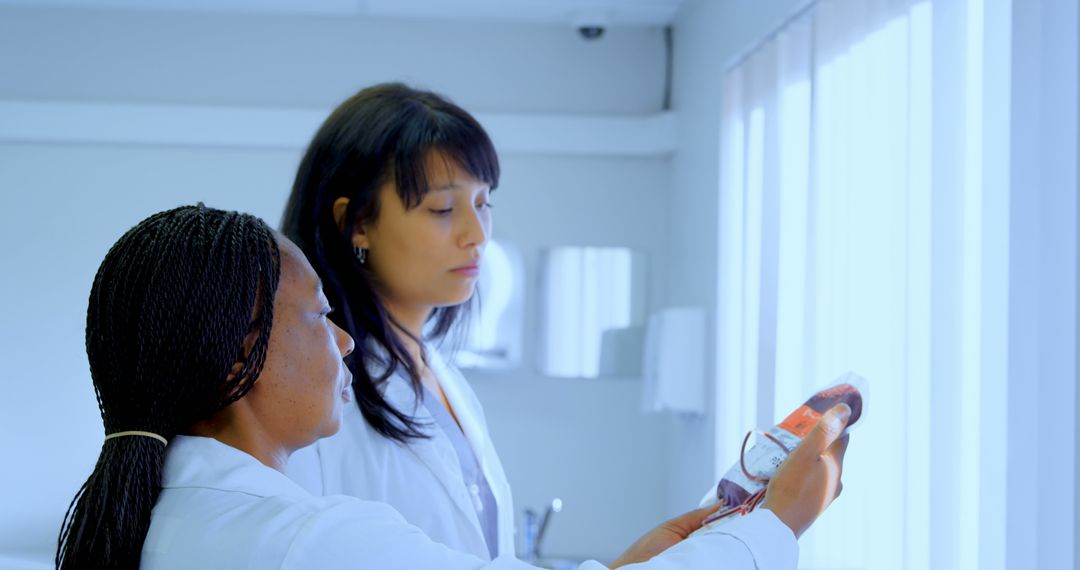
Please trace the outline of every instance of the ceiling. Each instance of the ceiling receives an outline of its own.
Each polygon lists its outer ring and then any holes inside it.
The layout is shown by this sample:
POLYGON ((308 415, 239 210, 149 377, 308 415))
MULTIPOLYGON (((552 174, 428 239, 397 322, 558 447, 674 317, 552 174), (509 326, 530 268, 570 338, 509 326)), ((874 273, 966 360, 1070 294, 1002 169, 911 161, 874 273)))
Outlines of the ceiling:
POLYGON ((671 24, 685 0, 0 0, 0 5, 47 7, 71 7, 91 9, 219 13, 326 15, 403 19, 511 22, 561 24, 577 26, 661 26, 671 24))

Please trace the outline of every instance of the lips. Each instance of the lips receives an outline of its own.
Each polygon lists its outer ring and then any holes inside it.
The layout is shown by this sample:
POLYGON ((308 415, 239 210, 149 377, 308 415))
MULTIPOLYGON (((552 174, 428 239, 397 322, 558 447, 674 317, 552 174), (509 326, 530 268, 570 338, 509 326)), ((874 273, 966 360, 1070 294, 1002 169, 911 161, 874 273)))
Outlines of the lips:
POLYGON ((342 385, 340 392, 342 398, 347 402, 351 402, 353 398, 351 387, 352 379, 352 374, 346 369, 345 376, 345 380, 342 385))
POLYGON ((474 278, 479 275, 479 265, 478 260, 452 269, 451 268, 450 272, 460 277, 474 278))

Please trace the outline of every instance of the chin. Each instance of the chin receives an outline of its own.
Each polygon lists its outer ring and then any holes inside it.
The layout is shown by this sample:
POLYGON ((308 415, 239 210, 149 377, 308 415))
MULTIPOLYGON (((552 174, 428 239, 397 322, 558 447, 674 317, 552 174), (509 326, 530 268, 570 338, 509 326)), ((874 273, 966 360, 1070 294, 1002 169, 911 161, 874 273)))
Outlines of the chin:
POLYGON ((330 437, 334 435, 339 431, 340 427, 340 423, 336 423, 331 426, 329 426, 320 433, 317 439, 318 440, 330 437))
POLYGON ((470 301, 474 296, 476 292, 476 288, 473 286, 471 286, 466 289, 460 291, 456 297, 456 302, 452 303, 458 305, 466 303, 470 301))
POLYGON ((329 437, 335 435, 340 430, 342 415, 339 407, 334 413, 332 419, 328 421, 319 434, 318 439, 329 437))
POLYGON ((474 280, 463 281, 461 280, 443 282, 443 286, 438 290, 432 290, 432 298, 439 298, 439 306, 447 306, 458 305, 466 302, 473 297, 476 291, 476 284, 474 280))
POLYGON ((440 308, 449 308, 462 305, 468 303, 473 296, 473 290, 468 290, 470 291, 454 295, 447 295, 432 304, 434 306, 440 308))

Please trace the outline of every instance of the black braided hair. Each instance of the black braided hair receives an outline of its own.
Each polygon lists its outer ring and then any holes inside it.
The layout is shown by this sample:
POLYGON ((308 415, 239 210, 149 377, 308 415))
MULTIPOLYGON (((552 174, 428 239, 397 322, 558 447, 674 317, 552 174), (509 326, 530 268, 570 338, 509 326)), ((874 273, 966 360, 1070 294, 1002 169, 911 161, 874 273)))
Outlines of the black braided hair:
MULTIPOLYGON (((356 340, 356 349, 346 363, 352 373, 356 402, 366 422, 380 435, 399 442, 426 437, 420 424, 405 410, 397 410, 383 397, 380 387, 400 366, 409 374, 414 392, 419 396, 422 386, 417 367, 398 332, 413 336, 396 323, 376 294, 376 276, 355 257, 351 238, 358 220, 378 220, 380 186, 392 179, 407 210, 417 206, 430 189, 424 160, 431 151, 438 151, 494 191, 498 185, 500 170, 498 158, 490 138, 475 118, 442 96, 395 82, 367 87, 341 104, 326 120, 312 140, 302 160, 282 220, 282 233, 299 246, 323 281, 328 300, 337 309, 330 318, 356 340), (340 197, 349 198, 344 227, 339 228, 333 214, 333 203, 340 197)), ((430 316, 429 340, 441 340, 453 331, 461 332, 466 326, 469 308, 467 304, 437 308, 430 316)))
MULTIPOLYGON (((86 331, 86 347, 93 383, 106 434, 132 430, 148 431, 169 439, 244 396, 257 379, 265 362, 273 315, 273 301, 280 274, 280 250, 271 229, 261 220, 250 215, 207 208, 200 203, 154 214, 124 234, 108 253, 97 272, 90 295, 86 331)), ((105 440, 94 470, 76 494, 63 520, 55 560, 57 569, 138 568, 151 513, 160 491, 165 445, 150 437, 130 436, 105 440)))

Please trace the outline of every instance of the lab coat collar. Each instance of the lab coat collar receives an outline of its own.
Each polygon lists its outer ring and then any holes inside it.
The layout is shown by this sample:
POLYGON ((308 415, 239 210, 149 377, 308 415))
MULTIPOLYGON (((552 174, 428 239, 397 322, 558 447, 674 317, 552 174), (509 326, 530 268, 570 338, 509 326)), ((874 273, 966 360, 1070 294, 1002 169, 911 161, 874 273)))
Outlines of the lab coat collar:
MULTIPOLYGON (((428 409, 417 397, 406 372, 399 370, 385 384, 384 395, 388 402, 399 410, 410 414, 431 437, 411 440, 404 448, 415 456, 417 460, 430 470, 460 512, 475 528, 477 534, 482 536, 480 522, 471 498, 467 493, 458 456, 447 436, 443 433, 428 409)), ((447 397, 459 420, 464 424, 463 416, 467 415, 462 407, 454 402, 447 392, 447 397)), ((445 391, 446 383, 440 371, 435 370, 445 391)), ((475 451, 476 446, 469 438, 469 433, 465 432, 466 438, 475 451)), ((429 362, 433 357, 429 347, 429 362)))
MULTIPOLYGON (((462 430, 474 453, 481 462, 481 467, 485 469, 488 442, 485 430, 471 400, 467 397, 463 384, 465 380, 457 370, 447 364, 438 348, 425 342, 424 351, 428 366, 438 378, 444 394, 462 430)), ((407 371, 399 367, 386 383, 383 394, 398 410, 411 415, 421 422, 434 422, 433 418, 421 401, 417 398, 407 371)), ((385 358, 386 351, 375 345, 374 349, 380 358, 385 358)), ((382 367, 373 363, 374 370, 382 367)))
MULTIPOLYGON (((457 501, 459 493, 454 491, 464 487, 459 461, 456 452, 428 409, 418 398, 406 374, 399 372, 391 377, 385 387, 384 396, 390 404, 400 411, 410 414, 413 418, 430 437, 423 439, 413 439, 404 447, 433 472, 436 477, 446 488, 449 495, 457 501)), ((465 508, 472 504, 463 500, 459 506, 465 508)))
MULTIPOLYGON (((425 344, 428 363, 439 379, 445 395, 452 408, 492 490, 498 507, 499 527, 499 553, 505 554, 514 552, 513 504, 505 474, 498 460, 484 421, 482 411, 465 378, 456 368, 446 362, 436 347, 431 344, 425 344)), ((384 398, 398 410, 410 414, 422 424, 430 425, 429 432, 435 436, 428 439, 412 440, 402 447, 433 473, 459 511, 475 527, 477 536, 482 536, 479 519, 471 498, 466 492, 458 458, 451 442, 440 431, 428 409, 418 400, 406 371, 398 369, 382 387, 384 398)))
POLYGON ((439 352, 430 350, 429 365, 439 378, 446 397, 454 411, 467 440, 479 462, 481 470, 493 491, 500 519, 499 550, 501 554, 514 552, 514 539, 513 532, 506 532, 508 528, 512 529, 514 514, 511 497, 505 483, 506 477, 498 460, 478 402, 472 393, 463 374, 455 367, 447 363, 439 352))
POLYGON ((462 385, 465 381, 456 370, 447 365, 438 351, 428 348, 428 362, 429 366, 439 379, 443 391, 460 425, 465 437, 477 458, 486 477, 490 480, 490 476, 487 469, 487 444, 486 433, 477 414, 473 409, 472 403, 467 399, 462 385))
POLYGON ((201 487, 241 492, 260 497, 285 495, 303 498, 312 497, 307 491, 281 473, 265 465, 249 454, 212 438, 180 435, 172 438, 167 447, 162 479, 162 488, 201 487))
MULTIPOLYGON (((430 345, 424 345, 428 365, 438 378, 443 392, 452 409, 465 437, 485 474, 489 479, 487 460, 489 442, 484 427, 472 401, 466 395, 463 376, 446 363, 439 351, 430 345)), ((400 411, 410 414, 423 425, 435 425, 434 418, 423 402, 418 399, 406 371, 399 369, 388 380, 384 390, 384 397, 400 411)))

